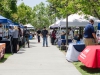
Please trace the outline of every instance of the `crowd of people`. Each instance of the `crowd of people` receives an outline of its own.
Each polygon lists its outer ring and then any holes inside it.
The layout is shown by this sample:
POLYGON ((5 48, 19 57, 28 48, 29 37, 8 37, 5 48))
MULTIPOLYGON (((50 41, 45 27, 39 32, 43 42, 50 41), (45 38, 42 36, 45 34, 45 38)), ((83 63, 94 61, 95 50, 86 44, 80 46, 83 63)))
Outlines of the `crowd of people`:
POLYGON ((51 43, 52 43, 52 45, 54 45, 56 41, 57 42, 57 39, 59 39, 59 37, 60 37, 61 40, 62 40, 62 44, 64 44, 65 45, 66 44, 66 41, 63 42, 63 40, 66 40, 66 35, 68 36, 68 41, 69 43, 72 42, 73 40, 80 41, 83 37, 81 34, 77 34, 78 33, 74 34, 73 30, 71 28, 68 28, 68 33, 66 34, 66 32, 65 31, 63 31, 59 35, 57 35, 58 34, 57 31, 54 28, 50 35, 51 36, 51 43), (59 37, 56 36, 59 36, 59 37), (60 36, 59 35, 60 35, 60 36))
POLYGON ((81 42, 84 43, 85 45, 88 46, 88 45, 94 45, 94 44, 98 44, 98 41, 96 37, 96 32, 95 32, 95 29, 94 29, 93 24, 94 24, 94 21, 91 19, 89 20, 89 23, 85 27, 82 34, 75 33, 75 31, 73 31, 73 29, 70 28, 68 28, 68 33, 66 34, 66 32, 65 31, 62 31, 59 35, 57 35, 58 33, 56 29, 53 29, 50 35, 51 36, 51 42, 53 46, 55 43, 59 38, 57 36, 59 36, 62 41, 62 44, 64 44, 65 45, 66 44, 66 41, 63 41, 63 40, 66 40, 66 35, 68 36, 68 43, 75 42, 77 43, 77 42, 81 42), (60 36, 59 35, 60 35, 60 36))
MULTIPOLYGON (((60 36, 61 41, 62 40, 66 40, 66 34, 68 37, 68 43, 74 42, 73 41, 73 40, 77 42, 80 41, 82 41, 82 43, 84 38, 84 42, 87 47, 87 45, 90 45, 96 44, 98 43, 95 32, 94 27, 93 28, 94 21, 91 19, 89 22, 89 24, 87 24, 84 30, 83 36, 82 34, 73 33, 75 32, 70 28, 68 28, 68 33, 67 33, 63 31, 59 34, 58 34, 59 32, 55 29, 53 29, 51 33, 49 33, 49 32, 46 28, 45 26, 43 30, 38 29, 38 30, 36 31, 38 40, 39 44, 41 41, 40 37, 44 38, 43 39, 43 47, 46 47, 44 46, 48 47, 48 35, 50 34, 51 42, 52 45, 55 45, 57 42, 59 38, 58 36, 60 36)), ((29 42, 30 30, 28 30, 26 26, 22 29, 18 26, 10 26, 8 32, 8 38, 10 38, 13 46, 13 52, 16 53, 17 53, 17 49, 18 51, 17 47, 19 46, 19 40, 22 40, 24 49, 25 47, 26 42, 28 46, 29 49, 30 45, 29 47, 29 42)), ((3 30, 2 29, 2 24, 0 22, 0 40, 2 40, 3 31, 2 33, 3 30)), ((62 41, 62 44, 65 45, 66 43, 66 41, 62 41)))
POLYGON ((14 53, 18 53, 17 52, 19 49, 20 43, 24 48, 26 43, 28 44, 28 49, 30 47, 29 44, 29 43, 30 29, 29 31, 25 25, 25 27, 21 29, 20 26, 9 26, 8 30, 8 34, 7 35, 3 37, 4 34, 2 28, 3 30, 2 26, 3 26, 1 22, 0 25, 0 40, 4 40, 4 38, 9 39, 10 39, 12 48, 12 52, 14 53))

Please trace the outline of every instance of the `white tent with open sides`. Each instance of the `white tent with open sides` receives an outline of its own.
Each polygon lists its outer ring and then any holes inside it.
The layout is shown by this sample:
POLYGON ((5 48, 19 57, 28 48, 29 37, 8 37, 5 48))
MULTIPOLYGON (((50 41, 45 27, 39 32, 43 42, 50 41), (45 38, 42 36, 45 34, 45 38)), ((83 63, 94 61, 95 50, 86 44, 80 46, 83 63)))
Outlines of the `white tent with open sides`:
MULTIPOLYGON (((76 26, 77 27, 82 27, 86 26, 89 22, 90 19, 93 19, 94 21, 94 26, 95 26, 99 25, 97 24, 100 23, 100 20, 92 16, 88 15, 81 14, 80 16, 77 12, 77 14, 72 14, 68 16, 68 27, 76 26)), ((55 23, 49 27, 53 28, 60 27, 62 28, 66 28, 66 19, 62 19, 64 20, 60 20, 55 23)))
POLYGON ((31 25, 31 24, 27 24, 23 26, 27 26, 27 29, 35 29, 34 26, 31 25))
MULTIPOLYGON (((100 20, 92 16, 89 15, 85 16, 87 15, 81 14, 83 15, 75 14, 71 14, 73 15, 69 15, 68 18, 68 25, 69 27, 74 26, 82 27, 86 26, 89 22, 90 19, 93 19, 94 21, 94 26, 95 26, 99 25, 97 24, 100 23, 100 20), (87 17, 87 20, 86 18, 87 17)), ((58 25, 60 25, 61 28, 64 27, 62 28, 66 27, 66 19, 62 19, 64 20, 60 21, 58 25)))

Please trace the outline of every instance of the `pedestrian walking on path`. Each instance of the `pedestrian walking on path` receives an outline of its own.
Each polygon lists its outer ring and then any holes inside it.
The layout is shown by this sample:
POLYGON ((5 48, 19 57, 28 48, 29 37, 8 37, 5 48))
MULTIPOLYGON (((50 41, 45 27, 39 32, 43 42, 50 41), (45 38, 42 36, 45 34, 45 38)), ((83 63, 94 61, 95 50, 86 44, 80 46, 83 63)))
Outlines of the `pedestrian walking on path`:
POLYGON ((41 30, 39 28, 37 31, 37 36, 39 44, 40 42, 40 38, 41 30))
POLYGON ((28 45, 28 49, 30 46, 29 45, 29 40, 30 32, 27 28, 27 26, 25 26, 23 33, 24 42, 24 46, 23 46, 25 49, 25 43, 27 43, 28 45))
POLYGON ((42 33, 43 43, 43 47, 45 47, 45 43, 46 43, 46 47, 48 47, 48 38, 47 40, 48 36, 48 29, 47 31, 45 26, 44 29, 43 28, 41 35, 42 33))

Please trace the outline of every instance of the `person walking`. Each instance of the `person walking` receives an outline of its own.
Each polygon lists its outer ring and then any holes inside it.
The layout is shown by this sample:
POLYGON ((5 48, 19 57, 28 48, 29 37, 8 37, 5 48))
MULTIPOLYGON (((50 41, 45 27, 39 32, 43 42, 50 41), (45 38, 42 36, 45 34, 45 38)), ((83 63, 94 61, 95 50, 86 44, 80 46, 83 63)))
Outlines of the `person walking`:
POLYGON ((38 29, 37 34, 38 42, 40 42, 40 37, 41 31, 42 30, 38 29))
POLYGON ((48 40, 47 42, 48 34, 48 29, 47 31, 45 26, 41 33, 42 34, 43 42, 43 47, 45 47, 45 43, 46 43, 46 47, 48 47, 48 40))
POLYGON ((27 43, 28 45, 28 49, 30 46, 29 45, 29 40, 30 32, 27 28, 27 26, 24 27, 23 35, 24 43, 23 47, 25 48, 25 43, 27 43))
POLYGON ((84 31, 84 41, 86 46, 91 45, 95 45, 93 44, 97 43, 97 40, 95 32, 93 25, 94 24, 94 20, 90 19, 89 22, 90 23, 86 25, 84 31))

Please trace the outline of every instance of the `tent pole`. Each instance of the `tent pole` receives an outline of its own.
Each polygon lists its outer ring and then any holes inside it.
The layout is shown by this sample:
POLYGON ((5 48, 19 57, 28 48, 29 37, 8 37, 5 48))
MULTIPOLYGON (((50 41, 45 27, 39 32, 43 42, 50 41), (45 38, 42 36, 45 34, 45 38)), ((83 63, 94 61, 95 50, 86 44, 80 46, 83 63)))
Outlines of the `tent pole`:
MULTIPOLYGON (((68 13, 66 16, 66 47, 68 44, 68 13)), ((67 47, 66 48, 67 50, 67 47)))

